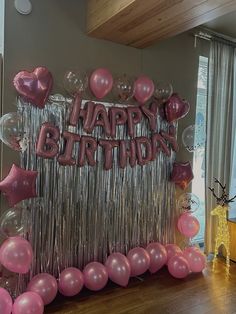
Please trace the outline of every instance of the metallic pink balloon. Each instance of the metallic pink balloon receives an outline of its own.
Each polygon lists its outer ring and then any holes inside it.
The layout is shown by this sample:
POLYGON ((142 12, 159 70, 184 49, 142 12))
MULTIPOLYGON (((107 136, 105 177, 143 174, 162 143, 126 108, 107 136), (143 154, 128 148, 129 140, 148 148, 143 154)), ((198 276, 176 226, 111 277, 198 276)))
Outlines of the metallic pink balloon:
POLYGON ((33 256, 32 248, 29 242, 23 238, 18 236, 16 237, 10 237, 4 241, 0 248, 0 263, 7 269, 13 272, 23 274, 27 273, 29 270, 32 262, 33 256))
POLYGON ((104 97, 111 91, 113 84, 113 79, 112 75, 109 70, 108 70, 104 68, 98 68, 92 73, 90 77, 89 84, 90 88, 93 93, 98 99, 102 99, 104 97))
POLYGON ((34 292, 26 292, 22 294, 14 301, 12 314, 43 314, 44 312, 44 306, 43 301, 39 294, 38 294, 34 292))
POLYGON ((14 78, 13 83, 18 93, 27 101, 35 105, 41 109, 44 108, 46 102, 52 89, 53 84, 53 80, 52 75, 46 67, 36 67, 33 72, 23 71, 19 72, 14 78))
POLYGON ((188 102, 180 98, 178 94, 174 93, 167 101, 165 104, 165 110, 166 118, 168 122, 172 122, 184 117, 187 115, 190 109, 190 106, 188 102))
POLYGON ((13 164, 8 175, 0 182, 0 190, 6 197, 8 201, 10 207, 12 207, 19 202, 25 199, 31 198, 37 196, 36 189, 36 181, 38 173, 37 171, 26 170, 16 166, 17 165, 13 164))
POLYGON ((147 271, 150 265, 150 257, 147 251, 144 249, 140 247, 137 247, 132 249, 128 252, 127 257, 129 261, 131 268, 131 275, 132 277, 141 275, 147 271))
POLYGON ((182 250, 175 244, 167 244, 165 247, 167 254, 167 264, 171 257, 173 257, 175 255, 182 255, 182 250))
POLYGON ((12 299, 10 295, 6 289, 0 288, 0 313, 5 314, 11 314, 12 308, 12 299))
POLYGON ((79 269, 72 267, 71 267, 62 271, 60 274, 58 283, 59 291, 62 295, 70 297, 77 295, 82 290, 84 283, 84 278, 82 273, 79 269))
POLYGON ((110 280, 114 282, 119 285, 124 287, 128 285, 129 280, 131 272, 131 268, 128 260, 123 254, 119 253, 112 253, 107 259, 105 263, 106 269, 107 269, 110 280))
POLYGON ((44 303, 44 305, 50 304, 55 298, 57 294, 58 289, 57 280, 51 275, 47 273, 40 273, 32 278, 27 287, 27 291, 31 291, 39 294, 41 297, 44 303))
POLYGON ((135 80, 134 85, 134 96, 136 99, 140 104, 144 104, 146 102, 150 99, 154 92, 154 84, 152 80, 149 77, 142 75, 135 80))
POLYGON ((199 250, 194 247, 188 247, 190 248, 186 248, 183 252, 184 257, 185 257, 189 264, 190 271, 195 272, 202 272, 203 270, 206 266, 206 256, 199 250))
POLYGON ((176 256, 172 256, 168 262, 168 269, 170 274, 174 277, 180 279, 184 278, 188 275, 190 271, 188 262, 187 261, 184 257, 179 255, 174 255, 176 256))
POLYGON ((189 238, 193 238, 199 232, 200 228, 200 224, 197 218, 189 213, 186 212, 186 213, 181 214, 179 218, 177 223, 177 227, 180 233, 186 237, 189 238))
POLYGON ((150 257, 150 262, 149 271, 152 273, 154 273, 161 269, 166 263, 167 261, 167 252, 165 248, 162 244, 153 242, 155 243, 151 243, 147 246, 146 250, 148 253, 150 257))
POLYGON ((171 181, 175 183, 177 185, 182 189, 185 190, 190 183, 194 177, 191 166, 190 162, 180 163, 182 162, 174 162, 173 167, 173 169, 171 175, 171 181))
POLYGON ((108 279, 108 273, 104 265, 100 263, 96 262, 92 262, 88 264, 87 264, 84 269, 83 271, 84 279, 84 283, 87 289, 94 291, 102 290, 100 289, 104 288, 107 283, 108 279))

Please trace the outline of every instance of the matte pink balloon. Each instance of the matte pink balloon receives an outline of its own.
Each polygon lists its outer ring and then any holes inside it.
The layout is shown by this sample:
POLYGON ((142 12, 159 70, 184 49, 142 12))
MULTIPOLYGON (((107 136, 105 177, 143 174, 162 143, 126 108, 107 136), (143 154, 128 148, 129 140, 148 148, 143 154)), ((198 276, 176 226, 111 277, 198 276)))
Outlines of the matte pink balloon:
POLYGON ((190 106, 188 102, 180 98, 178 94, 174 93, 167 101, 165 104, 165 110, 166 118, 168 122, 172 122, 184 117, 187 115, 190 109, 190 106))
POLYGON ((143 104, 148 101, 153 94, 154 92, 154 84, 152 80, 148 77, 143 75, 137 78, 134 83, 134 96, 139 103, 143 104))
POLYGON ((53 84, 53 80, 52 75, 46 67, 36 67, 33 72, 23 71, 19 72, 14 78, 13 83, 18 93, 26 100, 30 102, 35 105, 41 109, 44 108, 46 102, 52 89, 53 84))
POLYGON ((167 264, 171 257, 173 257, 175 255, 182 255, 182 251, 177 245, 173 244, 167 244, 165 247, 167 254, 167 264))
POLYGON ((58 288, 59 286, 59 291, 62 295, 70 297, 77 295, 82 290, 84 283, 84 278, 82 273, 79 269, 72 267, 71 267, 62 271, 59 277, 58 288))
POLYGON ((198 219, 189 213, 186 212, 186 213, 181 214, 178 220, 177 226, 180 233, 189 238, 193 238, 199 232, 200 226, 198 219))
POLYGON ((108 257, 105 264, 110 280, 121 286, 127 286, 128 284, 131 272, 131 268, 128 260, 123 254, 119 253, 114 253, 109 256, 108 257))
POLYGON ((148 253, 150 257, 150 262, 149 271, 152 273, 154 273, 161 269, 166 263, 167 261, 167 252, 165 248, 162 244, 158 243, 151 243, 147 246, 146 250, 148 253))
POLYGON ((174 277, 180 279, 184 278, 188 275, 190 271, 188 262, 187 261, 184 257, 179 255, 174 255, 176 256, 171 257, 169 261, 168 262, 168 269, 170 274, 174 277))
POLYGON ((112 75, 109 70, 108 70, 104 68, 99 68, 94 71, 90 77, 89 83, 90 87, 90 88, 93 93, 97 98, 101 99, 107 95, 111 90, 113 85, 113 79, 112 75))
POLYGON ((12 207, 19 202, 25 199, 31 198, 37 196, 36 189, 36 181, 38 173, 37 171, 32 171, 23 169, 13 164, 8 175, 0 182, 0 190, 7 198, 10 207, 12 207))
POLYGON ((137 247, 132 249, 128 252, 127 257, 129 261, 131 268, 131 277, 138 276, 144 273, 149 269, 150 263, 150 257, 147 251, 144 249, 140 247, 137 247))
POLYGON ((96 262, 92 262, 88 264, 85 267, 83 271, 84 279, 84 283, 87 289, 94 291, 102 290, 100 289, 104 288, 107 283, 108 279, 108 273, 105 266, 103 264, 96 262))
POLYGON ((13 305, 13 309, 12 314, 43 314, 44 312, 44 306, 42 298, 37 293, 33 292, 26 292, 19 296, 15 301, 13 305))
POLYGON ((57 282, 55 278, 51 275, 46 273, 42 273, 33 277, 29 284, 28 283, 27 291, 31 291, 39 294, 41 297, 44 303, 44 305, 50 304, 55 298, 57 294, 58 288, 57 282))
POLYGON ((0 262, 4 267, 13 272, 18 273, 24 274, 28 272, 30 268, 32 262, 33 256, 32 248, 29 242, 23 238, 18 236, 19 237, 10 237, 4 241, 0 248, 0 262))
POLYGON ((184 257, 185 257, 189 264, 190 271, 195 272, 202 272, 203 270, 206 266, 206 256, 199 250, 198 250, 194 247, 190 247, 186 249, 185 249, 183 253, 184 257))
POLYGON ((12 299, 10 295, 6 289, 0 288, 0 313, 5 314, 11 314, 12 310, 12 299))

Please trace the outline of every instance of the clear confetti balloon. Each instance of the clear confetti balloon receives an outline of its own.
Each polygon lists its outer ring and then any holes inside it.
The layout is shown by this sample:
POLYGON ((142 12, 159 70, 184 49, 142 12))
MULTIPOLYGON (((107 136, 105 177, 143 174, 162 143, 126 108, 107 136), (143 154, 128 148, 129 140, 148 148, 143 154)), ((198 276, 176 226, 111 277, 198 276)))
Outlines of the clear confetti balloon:
POLYGON ((195 151, 195 150, 203 148, 205 144, 206 137, 205 130, 203 126, 204 125, 191 125, 184 129, 184 130, 182 134, 182 140, 183 144, 188 151, 191 152, 195 151))
POLYGON ((166 82, 158 82, 155 87, 154 96, 157 99, 163 101, 161 102, 165 102, 169 99, 173 92, 173 88, 171 84, 166 82))
POLYGON ((196 194, 190 193, 184 193, 182 194, 181 194, 178 200, 178 208, 183 212, 195 212, 200 206, 200 201, 196 194))
POLYGON ((88 85, 88 78, 87 74, 77 71, 67 71, 64 76, 64 87, 67 92, 72 96, 73 96, 78 93, 82 93, 87 89, 88 85))
POLYGON ((13 113, 8 113, 4 115, 0 118, 0 140, 5 144, 14 150, 19 151, 24 151, 27 147, 27 138, 26 134, 24 134, 23 126, 22 117, 19 113, 15 112, 11 112, 13 113))
POLYGON ((8 237, 16 236, 25 234, 28 228, 28 216, 27 211, 20 208, 11 208, 3 213, 0 218, 0 231, 3 236, 8 237))
POLYGON ((113 92, 114 96, 120 100, 121 101, 127 101, 133 96, 134 90, 134 85, 132 80, 125 75, 124 75, 117 78, 114 83, 113 92))

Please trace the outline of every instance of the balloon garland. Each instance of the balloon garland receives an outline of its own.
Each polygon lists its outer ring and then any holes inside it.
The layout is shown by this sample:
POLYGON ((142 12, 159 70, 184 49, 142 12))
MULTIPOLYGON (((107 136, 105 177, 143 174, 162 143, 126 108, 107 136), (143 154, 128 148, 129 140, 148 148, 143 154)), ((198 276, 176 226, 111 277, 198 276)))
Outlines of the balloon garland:
MULTIPOLYGON (((112 151, 115 147, 119 147, 119 166, 124 169, 129 164, 132 168, 137 164, 142 166, 155 159, 157 154, 161 152, 167 156, 171 156, 171 150, 176 152, 179 148, 176 140, 175 127, 173 123, 187 114, 190 108, 189 104, 176 93, 172 94, 172 85, 160 83, 155 87, 154 83, 149 77, 142 75, 133 82, 125 76, 118 78, 114 81, 110 72, 103 67, 94 71, 88 80, 87 76, 78 72, 68 71, 64 78, 64 85, 66 89, 74 98, 69 119, 70 126, 76 126, 81 118, 84 131, 90 134, 96 126, 103 128, 104 135, 110 139, 101 139, 97 142, 92 136, 81 136, 68 130, 63 132, 61 137, 58 127, 45 121, 41 127, 38 138, 36 152, 39 157, 46 158, 56 158, 61 165, 77 165, 81 167, 86 164, 93 166, 97 163, 93 155, 100 145, 105 152, 104 169, 109 170, 112 165, 112 151), (128 101, 133 97, 137 103, 127 107, 113 106, 107 111, 104 105, 89 101, 83 107, 81 95, 89 85, 91 92, 99 99, 103 99, 113 88, 120 101, 128 101), (152 138, 142 137, 135 137, 135 129, 142 119, 146 119, 149 127, 152 132, 152 138), (115 140, 116 134, 116 126, 125 125, 130 138, 129 149, 126 142, 122 140, 115 140), (169 123, 169 132, 162 131, 155 133, 159 111, 169 123), (75 142, 80 142, 80 150, 76 159, 71 155, 75 142), (66 143, 64 153, 59 153, 58 140, 62 140, 66 143), (153 101, 149 106, 145 105, 153 95, 160 103, 153 101)), ((0 307, 7 314, 13 310, 14 314, 29 313, 43 314, 43 307, 54 300, 58 291, 65 296, 73 296, 78 294, 84 286, 93 291, 98 291, 106 285, 109 279, 121 286, 127 286, 130 277, 141 275, 147 271, 155 273, 166 264, 171 275, 176 278, 184 278, 191 272, 201 272, 205 266, 205 257, 198 249, 191 247, 183 251, 175 244, 164 245, 154 242, 145 248, 139 247, 132 248, 126 256, 118 252, 109 255, 104 265, 98 262, 91 262, 84 267, 83 272, 76 268, 70 267, 63 270, 57 280, 50 274, 42 273, 33 277, 29 283, 26 292, 17 297, 13 305, 11 297, 5 289, 0 288, 0 307)), ((51 73, 44 67, 37 67, 32 72, 22 71, 15 76, 13 83, 18 93, 31 104, 43 110, 52 89, 53 81, 51 73)), ((14 206, 22 200, 36 196, 35 187, 38 171, 25 170, 13 165, 7 177, 0 182, 0 189, 7 197, 10 206, 14 206)), ((33 260, 33 253, 30 243, 18 234, 6 239, 0 247, 0 263, 7 269, 13 272, 24 274, 28 272, 33 260)), ((27 144, 27 134, 23 134, 21 122, 16 112, 12 116, 6 115, 0 119, 0 139, 14 150, 22 151, 27 144)), ((171 177, 171 181, 185 189, 194 177, 189 163, 175 163, 171 177)), ((178 229, 183 230, 182 222, 178 229)))

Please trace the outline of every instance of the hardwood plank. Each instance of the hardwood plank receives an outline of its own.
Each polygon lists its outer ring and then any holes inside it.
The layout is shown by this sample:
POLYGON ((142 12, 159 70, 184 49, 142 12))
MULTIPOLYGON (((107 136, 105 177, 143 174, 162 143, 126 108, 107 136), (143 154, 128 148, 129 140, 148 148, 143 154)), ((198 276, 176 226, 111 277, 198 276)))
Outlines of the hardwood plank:
POLYGON ((78 297, 70 298, 59 298, 51 305, 46 308, 45 313, 48 314, 58 313, 63 314, 73 314, 77 313, 84 314, 122 314, 126 313, 145 314, 171 313, 180 314, 216 314, 220 313, 235 314, 236 302, 236 264, 232 263, 230 270, 230 277, 226 277, 224 260, 219 260, 216 266, 216 272, 212 273, 210 263, 207 269, 201 274, 193 274, 183 280, 178 280, 171 277, 165 268, 156 274, 152 275, 147 274, 138 279, 133 277, 127 288, 121 288, 110 283, 104 290, 94 293, 84 290, 78 297))
POLYGON ((179 34, 180 33, 202 24, 227 13, 236 10, 236 0, 145 0, 119 0, 115 1, 109 0, 88 0, 87 25, 88 34, 95 37, 105 39, 139 48, 145 47, 158 40, 179 34))

